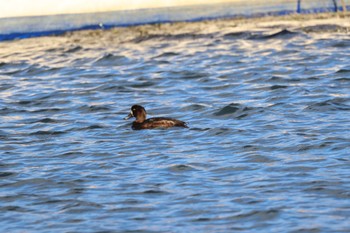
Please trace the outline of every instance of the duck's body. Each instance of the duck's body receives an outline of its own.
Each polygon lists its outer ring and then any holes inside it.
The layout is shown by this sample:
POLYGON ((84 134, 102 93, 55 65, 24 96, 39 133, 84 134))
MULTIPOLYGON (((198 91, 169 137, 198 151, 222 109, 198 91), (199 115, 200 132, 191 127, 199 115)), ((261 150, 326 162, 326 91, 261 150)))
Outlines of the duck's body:
POLYGON ((187 127, 185 122, 178 120, 170 118, 158 117, 154 118, 150 118, 142 122, 133 121, 132 128, 135 129, 148 129, 161 128, 180 127, 187 127))
POLYGON ((128 119, 135 116, 136 120, 132 123, 132 129, 136 130, 145 129, 163 128, 178 127, 183 127, 188 128, 185 122, 171 118, 159 117, 152 118, 146 119, 146 111, 142 106, 138 105, 132 105, 131 110, 130 114, 124 119, 128 119))

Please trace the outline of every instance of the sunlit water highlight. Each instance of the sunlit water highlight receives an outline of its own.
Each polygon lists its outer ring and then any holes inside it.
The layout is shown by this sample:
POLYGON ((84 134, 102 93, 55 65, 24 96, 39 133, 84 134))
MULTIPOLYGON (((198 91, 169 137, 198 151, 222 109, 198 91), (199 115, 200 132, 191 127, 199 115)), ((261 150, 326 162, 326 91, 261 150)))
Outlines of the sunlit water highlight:
POLYGON ((86 31, 54 37, 47 37, 0 43, 0 110, 1 116, 0 137, 1 141, 0 188, 1 232, 221 232, 350 232, 350 120, 350 49, 349 26, 326 22, 305 26, 298 22, 280 21, 270 25, 242 25, 236 21, 223 21, 185 24, 159 25, 104 31, 86 31), (186 121, 191 128, 183 129, 132 131, 130 121, 123 120, 134 103, 142 104, 151 116, 167 116, 186 121))

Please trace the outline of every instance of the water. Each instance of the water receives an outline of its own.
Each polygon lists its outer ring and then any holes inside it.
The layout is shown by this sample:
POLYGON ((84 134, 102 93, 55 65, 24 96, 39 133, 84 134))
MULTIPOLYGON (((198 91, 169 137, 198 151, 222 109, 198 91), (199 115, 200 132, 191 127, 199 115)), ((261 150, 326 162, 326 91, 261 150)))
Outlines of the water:
POLYGON ((0 43, 0 108, 1 116, 0 137, 1 141, 0 184, 0 232, 271 232, 350 232, 350 133, 350 41, 348 19, 332 18, 314 22, 293 20, 275 19, 273 23, 265 21, 219 21, 148 26, 100 31, 83 31, 55 37, 46 37, 0 43), (131 122, 123 120, 135 103, 144 105, 150 116, 167 116, 186 121, 191 128, 132 131, 131 122))

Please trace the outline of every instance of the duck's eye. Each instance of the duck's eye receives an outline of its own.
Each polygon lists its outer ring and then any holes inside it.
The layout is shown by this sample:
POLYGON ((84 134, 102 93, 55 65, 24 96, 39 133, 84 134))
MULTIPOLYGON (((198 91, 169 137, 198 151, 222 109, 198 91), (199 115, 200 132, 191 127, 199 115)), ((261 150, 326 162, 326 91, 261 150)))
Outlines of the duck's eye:
POLYGON ((132 111, 135 111, 137 109, 132 109, 132 111))

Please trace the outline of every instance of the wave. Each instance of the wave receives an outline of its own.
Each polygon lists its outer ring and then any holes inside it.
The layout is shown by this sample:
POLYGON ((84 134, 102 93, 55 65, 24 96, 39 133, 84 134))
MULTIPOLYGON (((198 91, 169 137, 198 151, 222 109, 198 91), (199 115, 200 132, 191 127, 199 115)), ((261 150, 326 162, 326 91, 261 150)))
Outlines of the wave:
POLYGON ((240 104, 236 103, 232 103, 222 108, 218 111, 213 114, 216 116, 225 116, 229 115, 232 116, 237 119, 241 119, 255 114, 264 111, 263 108, 258 107, 250 107, 244 106, 240 104))
POLYGON ((350 32, 350 27, 347 27, 334 24, 320 24, 322 25, 317 25, 302 27, 298 28, 298 30, 308 33, 317 33, 334 32, 339 32, 346 33, 350 32))
POLYGON ((118 66, 127 64, 129 61, 130 60, 126 57, 121 55, 116 55, 109 53, 107 53, 98 58, 94 63, 93 61, 93 65, 98 66, 118 66))
POLYGON ((224 34, 223 37, 225 39, 243 39, 256 40, 273 39, 280 38, 287 39, 300 34, 301 33, 297 32, 291 31, 287 29, 283 29, 276 32, 269 34, 270 33, 264 31, 260 32, 253 32, 247 31, 239 32, 235 32, 224 34))
POLYGON ((350 101, 349 100, 349 99, 336 98, 334 99, 328 100, 311 104, 306 107, 305 110, 318 111, 316 112, 335 111, 350 111, 350 105, 345 104, 350 101))

